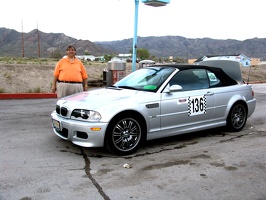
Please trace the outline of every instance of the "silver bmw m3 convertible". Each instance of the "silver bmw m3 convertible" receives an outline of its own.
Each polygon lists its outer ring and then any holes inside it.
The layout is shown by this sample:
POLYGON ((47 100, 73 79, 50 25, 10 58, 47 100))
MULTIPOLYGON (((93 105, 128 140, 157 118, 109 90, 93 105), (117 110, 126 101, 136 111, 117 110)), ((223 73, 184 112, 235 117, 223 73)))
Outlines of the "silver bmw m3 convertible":
POLYGON ((252 86, 242 80, 241 72, 239 63, 232 61, 225 61, 217 60, 215 61, 204 61, 196 65, 177 65, 172 64, 164 65, 155 65, 142 68, 130 74, 114 84, 107 87, 75 94, 58 100, 55 111, 51 113, 53 130, 56 135, 77 145, 85 147, 105 147, 114 154, 125 155, 130 154, 136 151, 143 141, 166 137, 219 127, 225 127, 233 131, 239 131, 243 129, 246 123, 247 118, 251 116, 255 109, 256 103, 252 86))

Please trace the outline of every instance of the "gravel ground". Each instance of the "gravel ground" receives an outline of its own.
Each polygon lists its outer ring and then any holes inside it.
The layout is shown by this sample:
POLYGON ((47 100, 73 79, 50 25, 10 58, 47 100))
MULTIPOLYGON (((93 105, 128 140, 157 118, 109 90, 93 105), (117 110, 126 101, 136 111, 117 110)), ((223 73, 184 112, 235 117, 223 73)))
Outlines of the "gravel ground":
MULTIPOLYGON (((0 64, 0 93, 40 93, 38 92, 45 93, 51 93, 51 86, 53 78, 53 72, 56 64, 47 65, 29 64, 0 64)), ((85 65, 87 72, 89 76, 89 80, 103 80, 103 70, 107 67, 107 63, 95 63, 97 64, 85 65)), ((127 74, 131 73, 131 65, 127 67, 127 74)))
MULTIPOLYGON (((52 63, 48 65, 34 64, 0 64, 0 93, 40 93, 51 93, 51 86, 53 77, 53 73, 56 63, 52 63)), ((241 68, 244 82, 248 80, 248 74, 250 74, 249 81, 253 83, 256 82, 265 82, 266 78, 266 66, 262 66, 258 67, 246 68, 241 68)), ((106 63, 90 63, 87 65, 85 64, 86 69, 89 76, 89 80, 102 80, 103 74, 103 70, 109 65, 106 63)), ((127 74, 131 73, 131 62, 129 65, 127 62, 126 73, 127 74)))

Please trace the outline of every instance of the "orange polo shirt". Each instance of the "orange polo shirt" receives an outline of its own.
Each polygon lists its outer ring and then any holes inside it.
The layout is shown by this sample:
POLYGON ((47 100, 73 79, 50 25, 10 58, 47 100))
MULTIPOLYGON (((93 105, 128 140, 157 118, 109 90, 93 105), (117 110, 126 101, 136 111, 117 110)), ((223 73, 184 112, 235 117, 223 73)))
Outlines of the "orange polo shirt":
POLYGON ((62 58, 57 64, 55 68, 54 75, 54 76, 58 77, 58 80, 63 81, 83 82, 83 79, 87 79, 88 77, 86 70, 82 62, 76 58, 75 58, 73 62, 72 62, 66 57, 67 58, 62 58))

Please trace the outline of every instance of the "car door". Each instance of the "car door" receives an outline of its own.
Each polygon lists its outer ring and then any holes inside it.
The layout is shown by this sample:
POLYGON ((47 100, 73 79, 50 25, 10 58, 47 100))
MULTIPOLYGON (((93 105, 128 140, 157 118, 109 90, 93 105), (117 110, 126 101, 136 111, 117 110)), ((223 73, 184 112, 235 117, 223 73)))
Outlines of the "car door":
POLYGON ((237 85, 227 86, 225 87, 224 85, 214 73, 207 70, 207 74, 209 79, 210 87, 211 92, 214 93, 215 99, 215 107, 211 121, 214 123, 220 122, 222 121, 224 122, 227 116, 226 115, 227 112, 229 112, 229 110, 227 110, 229 101, 236 95, 239 93, 239 88, 237 85))
POLYGON ((214 106, 215 99, 213 93, 209 92, 209 84, 206 71, 205 69, 189 69, 178 72, 169 82, 168 87, 172 88, 171 87, 175 85, 180 85, 182 88, 182 90, 168 92, 166 88, 162 94, 161 99, 161 129, 165 130, 180 131, 192 130, 198 127, 206 125, 212 117, 214 106))

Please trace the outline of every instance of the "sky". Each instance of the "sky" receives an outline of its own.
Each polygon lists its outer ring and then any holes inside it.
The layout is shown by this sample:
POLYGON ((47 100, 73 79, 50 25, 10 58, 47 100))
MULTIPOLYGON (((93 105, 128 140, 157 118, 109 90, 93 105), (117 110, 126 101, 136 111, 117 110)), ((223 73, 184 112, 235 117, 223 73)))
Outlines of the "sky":
MULTIPOLYGON (((0 27, 7 28, 26 33, 38 28, 40 32, 51 33, 63 33, 68 36, 76 39, 89 40, 93 42, 100 41, 112 41, 134 38, 135 0, 37 0, 1 0, 0 27)), ((137 35, 141 37, 156 36, 180 36, 190 38, 235 39, 240 41, 255 38, 266 38, 265 19, 266 0, 260 0, 170 0, 170 3, 165 6, 157 7, 147 6, 139 0, 137 35)))

